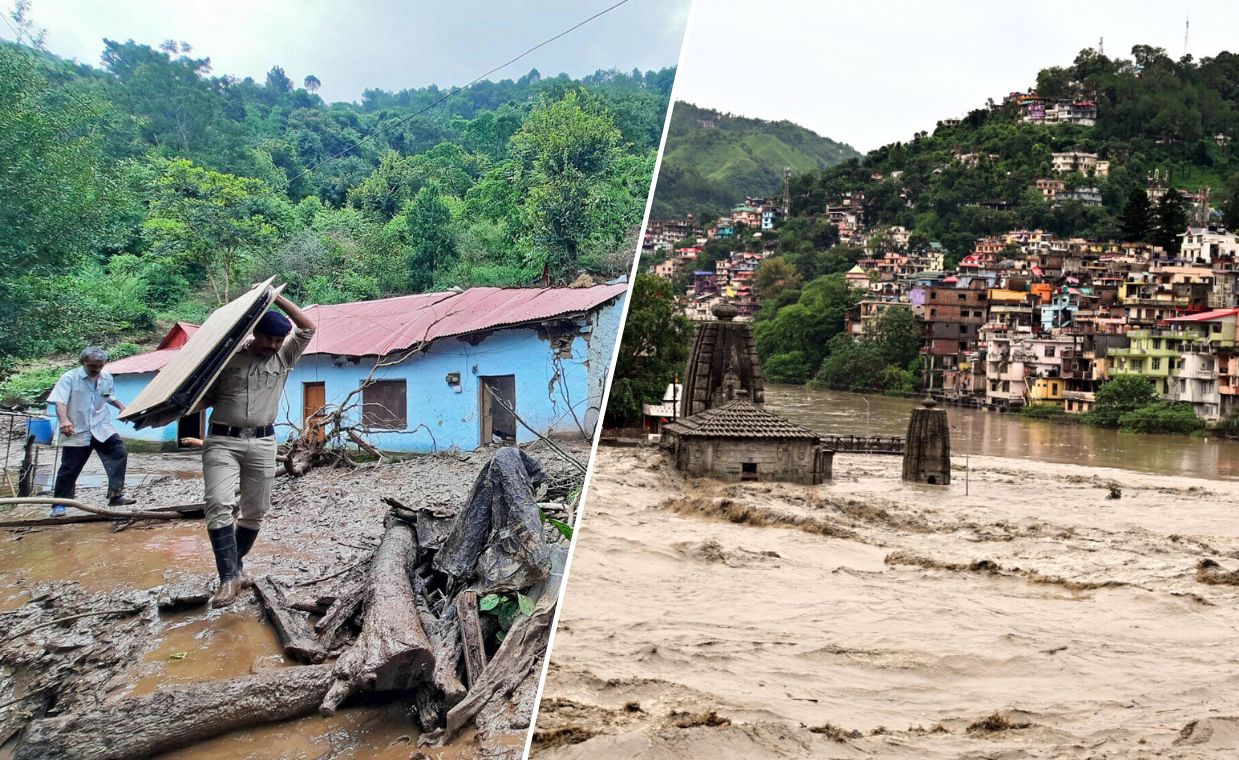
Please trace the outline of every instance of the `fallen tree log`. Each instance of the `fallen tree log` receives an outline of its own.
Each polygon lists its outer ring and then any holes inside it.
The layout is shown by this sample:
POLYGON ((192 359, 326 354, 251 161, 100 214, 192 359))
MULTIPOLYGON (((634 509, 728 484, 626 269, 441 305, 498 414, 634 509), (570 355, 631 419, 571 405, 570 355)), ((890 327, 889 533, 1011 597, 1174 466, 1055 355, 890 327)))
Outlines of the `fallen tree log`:
POLYGON ((472 684, 466 697, 449 710, 444 730, 426 736, 424 741, 440 746, 450 740, 488 704, 494 700, 505 700, 537 669, 545 653, 550 631, 554 618, 565 568, 567 551, 562 547, 552 547, 549 559, 550 571, 546 579, 533 588, 529 593, 536 599, 533 613, 528 617, 518 616, 492 659, 486 665, 479 680, 472 684))
POLYGON ((269 575, 254 580, 254 587, 264 611, 279 635, 284 653, 296 660, 307 663, 320 663, 327 658, 327 651, 314 636, 304 618, 288 609, 283 595, 269 575))
POLYGON ((313 712, 332 682, 331 665, 317 665, 278 669, 251 676, 220 681, 162 687, 150 695, 129 698, 85 712, 33 721, 28 727, 14 755, 15 760, 74 760, 87 757, 97 760, 135 760, 183 747, 230 731, 259 724, 285 720, 313 712))
POLYGON ((0 529, 53 526, 58 525, 113 521, 123 519, 188 519, 204 516, 204 506, 203 502, 167 507, 159 507, 141 512, 128 512, 105 509, 63 500, 28 497, 29 498, 0 499, 0 504, 52 504, 61 502, 68 506, 76 506, 88 513, 68 515, 62 517, 28 518, 0 522, 0 529))
POLYGON ((331 716, 340 703, 360 688, 378 690, 409 689, 418 684, 427 682, 434 665, 434 650, 420 623, 407 567, 411 557, 415 556, 415 543, 412 530, 404 522, 392 521, 373 557, 362 630, 357 640, 336 662, 331 685, 320 706, 320 713, 331 716))

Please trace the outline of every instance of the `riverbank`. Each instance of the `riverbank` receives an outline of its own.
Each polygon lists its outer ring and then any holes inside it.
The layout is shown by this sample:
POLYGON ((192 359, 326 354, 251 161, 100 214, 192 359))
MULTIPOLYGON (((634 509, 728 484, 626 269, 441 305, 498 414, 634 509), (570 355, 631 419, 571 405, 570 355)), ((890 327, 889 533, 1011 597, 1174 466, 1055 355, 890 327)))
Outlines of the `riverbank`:
MULTIPOLYGON (((139 609, 137 613, 85 618, 0 641, 0 703, 14 702, 0 711, 0 759, 11 755, 17 732, 34 716, 72 713, 84 707, 152 692, 161 685, 211 681, 296 665, 283 655, 277 636, 251 591, 230 608, 155 613, 154 601, 162 587, 206 586, 215 575, 211 552, 202 520, 178 520, 155 524, 139 524, 117 533, 102 523, 0 531, 0 623, 13 634, 53 618, 88 610, 139 609)), ((405 461, 350 469, 315 468, 303 478, 277 477, 271 508, 246 568, 254 577, 272 575, 302 603, 334 592, 333 584, 347 579, 346 570, 369 557, 384 532, 385 495, 410 505, 436 507, 451 515, 462 505, 479 471, 494 451, 411 457, 405 461)), ((408 758, 417 751, 418 729, 411 716, 411 699, 380 704, 363 697, 330 718, 316 716, 230 733, 177 752, 171 756, 240 759, 348 757, 408 758)), ((132 489, 142 508, 201 502, 202 488, 196 455, 131 455, 130 471, 144 474, 132 489)), ((519 756, 529 716, 484 709, 477 731, 468 730, 444 748, 420 748, 425 757, 440 760, 519 756)), ((537 443, 527 449, 540 459, 552 481, 580 480, 578 472, 537 443)), ((19 507, 5 513, 4 519, 46 515, 46 509, 19 507)), ((78 489, 86 502, 102 503, 104 490, 98 485, 78 489)), ((587 442, 560 443, 580 459, 589 456, 587 442)), ((521 686, 517 698, 532 700, 537 674, 521 686)))
MULTIPOLYGON (((1198 581, 1197 563, 1213 559, 1225 570, 1239 569, 1239 524, 1232 519, 1239 483, 973 455, 967 490, 958 452, 952 486, 939 488, 901 483, 898 457, 838 455, 833 483, 815 487, 685 480, 655 450, 600 447, 538 720, 534 756, 541 758, 666 757, 711 760, 751 757, 1207 757, 1239 751, 1239 698, 1235 693, 1234 633, 1239 623, 1239 587, 1198 581)), ((1206 570, 1204 579, 1234 579, 1206 570)))

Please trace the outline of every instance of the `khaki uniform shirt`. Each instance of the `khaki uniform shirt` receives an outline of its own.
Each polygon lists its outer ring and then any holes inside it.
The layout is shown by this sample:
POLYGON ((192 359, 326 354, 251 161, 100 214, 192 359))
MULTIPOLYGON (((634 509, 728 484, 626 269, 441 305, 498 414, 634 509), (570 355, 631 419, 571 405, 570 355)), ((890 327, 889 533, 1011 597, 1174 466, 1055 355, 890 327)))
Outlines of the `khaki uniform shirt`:
POLYGON ((210 422, 239 427, 256 427, 274 424, 278 413, 280 400, 289 373, 315 333, 313 328, 294 328, 276 354, 266 359, 257 359, 244 348, 230 360, 206 395, 202 406, 214 407, 210 422))

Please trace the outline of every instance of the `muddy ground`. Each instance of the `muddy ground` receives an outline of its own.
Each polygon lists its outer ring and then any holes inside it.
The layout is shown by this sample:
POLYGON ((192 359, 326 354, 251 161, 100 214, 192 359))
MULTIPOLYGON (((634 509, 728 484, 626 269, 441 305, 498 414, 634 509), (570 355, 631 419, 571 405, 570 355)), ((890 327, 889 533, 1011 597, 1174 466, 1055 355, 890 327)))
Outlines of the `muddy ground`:
MULTIPOLYGON (((0 742, 0 758, 10 755, 21 727, 34 716, 72 712, 85 706, 149 692, 164 684, 227 678, 295 664, 282 655, 278 639, 250 590, 231 608, 159 613, 154 605, 161 588, 185 584, 205 585, 214 579, 214 565, 203 521, 199 519, 137 524, 115 533, 108 523, 0 531, 0 742), (63 616, 109 610, 117 612, 26 632, 28 628, 63 616)), ((400 462, 349 469, 317 468, 301 479, 277 476, 271 509, 245 568, 253 575, 271 575, 291 590, 294 602, 332 594, 336 579, 308 582, 341 573, 367 559, 382 535, 387 495, 409 505, 437 505, 453 512, 463 503, 478 472, 494 451, 483 450, 414 457, 400 462)), ((479 731, 469 730, 444 749, 417 748, 418 732, 405 702, 347 706, 330 719, 312 716, 282 724, 237 732, 167 755, 182 758, 410 758, 420 751, 427 758, 465 758, 507 755, 523 745, 529 716, 496 716, 479 731)), ((131 493, 139 499, 138 507, 158 507, 202 501, 197 454, 130 454, 131 493)), ((561 486, 581 479, 569 465, 540 443, 526 448, 542 462, 551 481, 561 486)), ((105 500, 97 461, 91 458, 78 498, 99 505, 105 500)), ((21 507, 0 514, 0 520, 46 515, 43 508, 21 507)), ((586 442, 561 443, 580 460, 589 457, 586 442)), ((532 686, 524 702, 532 706, 532 686)))
POLYGON ((899 457, 837 455, 834 482, 817 487, 685 480, 653 449, 599 448, 537 725, 533 758, 682 758, 686 759, 907 757, 930 758, 1186 758, 1239 756, 1239 566, 1239 484, 1001 458, 973 457, 969 496, 959 459, 949 488, 903 484, 899 457))

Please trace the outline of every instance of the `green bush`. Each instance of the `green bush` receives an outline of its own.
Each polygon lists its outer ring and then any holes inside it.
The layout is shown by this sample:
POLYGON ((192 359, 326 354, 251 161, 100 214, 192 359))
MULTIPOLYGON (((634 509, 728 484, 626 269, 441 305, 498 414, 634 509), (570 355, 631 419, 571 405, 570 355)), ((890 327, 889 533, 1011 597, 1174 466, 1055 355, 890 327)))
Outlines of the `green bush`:
POLYGON ((797 350, 773 355, 766 360, 763 369, 767 378, 774 382, 801 384, 808 382, 812 376, 812 368, 804 352, 797 350))
POLYGON ((1049 403, 1036 403, 1024 407, 1020 410, 1020 414, 1025 417, 1039 419, 1050 419, 1065 415, 1060 405, 1049 403))
POLYGON ((1166 402, 1157 402, 1140 408, 1122 415, 1119 420, 1120 429, 1131 432, 1152 433, 1173 433, 1190 434, 1205 428, 1205 422, 1197 416, 1189 404, 1166 402))
POLYGON ((17 372, 0 384, 0 404, 11 406, 20 404, 29 405, 38 403, 52 387, 63 373, 72 366, 49 366, 17 372))
POLYGON ((1156 389, 1150 380, 1139 375, 1119 374, 1101 385, 1096 394, 1096 400, 1092 410, 1084 415, 1085 421, 1091 424, 1104 427, 1120 427, 1123 415, 1156 403, 1158 399, 1156 389))
POLYGON ((135 343, 129 342, 121 342, 108 349, 108 355, 109 361, 113 361, 135 355, 141 352, 142 348, 135 343))

